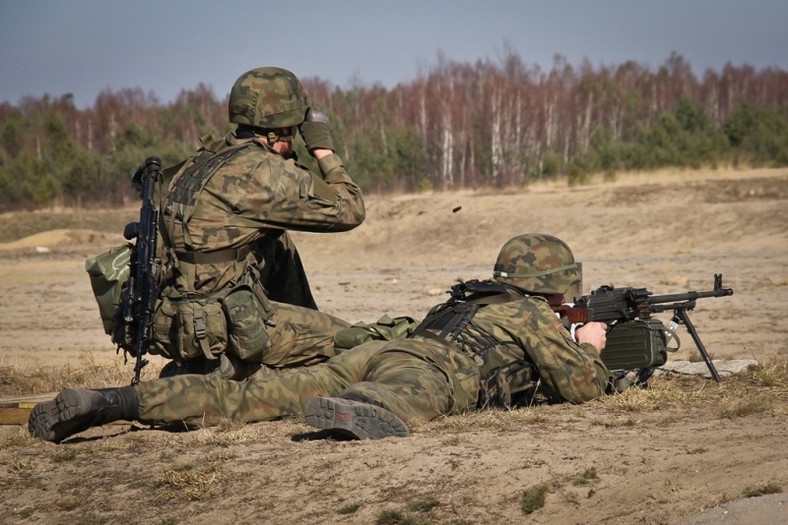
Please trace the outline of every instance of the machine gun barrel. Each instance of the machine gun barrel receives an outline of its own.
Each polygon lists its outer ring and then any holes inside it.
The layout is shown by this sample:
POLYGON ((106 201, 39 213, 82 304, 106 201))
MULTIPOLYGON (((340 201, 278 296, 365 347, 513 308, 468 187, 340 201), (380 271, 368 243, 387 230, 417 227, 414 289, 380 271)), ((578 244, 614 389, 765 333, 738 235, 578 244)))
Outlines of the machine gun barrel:
POLYGON ((710 291, 690 291, 685 293, 661 295, 657 296, 650 296, 648 302, 652 304, 670 303, 675 302, 694 301, 701 298, 720 297, 733 295, 733 289, 722 287, 722 274, 714 274, 714 289, 710 291))

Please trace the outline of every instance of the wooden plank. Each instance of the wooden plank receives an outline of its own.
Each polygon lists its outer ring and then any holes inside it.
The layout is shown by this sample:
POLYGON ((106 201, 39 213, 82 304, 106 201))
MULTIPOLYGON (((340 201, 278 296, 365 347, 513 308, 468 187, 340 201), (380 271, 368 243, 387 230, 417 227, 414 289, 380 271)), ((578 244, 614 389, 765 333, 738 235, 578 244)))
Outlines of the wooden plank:
POLYGON ((9 397, 0 399, 0 425, 26 425, 31 411, 37 403, 52 400, 58 393, 41 394, 9 397))
MULTIPOLYGON (((0 398, 0 425, 27 425, 30 412, 37 403, 49 401, 55 398, 58 393, 54 392, 52 393, 12 397, 4 398, 0 398)), ((109 424, 127 425, 132 422, 120 420, 109 424)))

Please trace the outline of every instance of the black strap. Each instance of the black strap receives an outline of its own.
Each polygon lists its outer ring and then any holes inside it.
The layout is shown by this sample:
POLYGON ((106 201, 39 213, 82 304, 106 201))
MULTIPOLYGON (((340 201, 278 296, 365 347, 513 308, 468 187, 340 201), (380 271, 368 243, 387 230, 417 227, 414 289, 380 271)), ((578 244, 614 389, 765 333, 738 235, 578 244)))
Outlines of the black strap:
POLYGON ((236 261, 243 261, 252 249, 250 245, 246 245, 236 249, 226 249, 209 252, 198 252, 194 251, 184 252, 175 252, 179 261, 195 264, 215 264, 236 261))

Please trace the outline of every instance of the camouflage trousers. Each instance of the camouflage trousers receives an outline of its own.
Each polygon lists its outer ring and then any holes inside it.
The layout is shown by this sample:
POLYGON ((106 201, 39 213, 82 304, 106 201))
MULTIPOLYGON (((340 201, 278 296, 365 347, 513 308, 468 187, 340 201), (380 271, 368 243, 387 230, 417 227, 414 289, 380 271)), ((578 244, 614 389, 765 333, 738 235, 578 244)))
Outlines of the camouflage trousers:
POLYGON ((324 362, 336 354, 334 347, 334 333, 351 325, 342 319, 314 310, 282 303, 273 303, 274 313, 267 323, 267 328, 270 344, 262 353, 261 362, 268 367, 279 368, 309 366, 324 362))
POLYGON ((302 414, 304 406, 309 399, 319 396, 342 396, 374 400, 406 422, 427 421, 440 415, 462 413, 475 408, 479 389, 479 370, 473 359, 452 346, 436 340, 417 338, 389 341, 372 341, 343 352, 323 363, 311 367, 294 369, 264 377, 238 382, 211 376, 186 375, 143 382, 136 386, 139 396, 139 421, 150 424, 166 424, 182 422, 190 426, 213 425, 224 419, 252 422, 302 414))

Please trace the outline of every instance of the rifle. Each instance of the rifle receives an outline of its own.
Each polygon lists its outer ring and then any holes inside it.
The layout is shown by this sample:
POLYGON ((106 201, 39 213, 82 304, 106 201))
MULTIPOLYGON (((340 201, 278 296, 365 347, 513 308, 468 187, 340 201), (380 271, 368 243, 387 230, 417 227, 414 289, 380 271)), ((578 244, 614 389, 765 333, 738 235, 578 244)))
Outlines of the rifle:
POLYGON ((553 310, 572 323, 584 323, 594 321, 604 322, 609 325, 608 343, 601 355, 603 361, 610 369, 641 368, 646 369, 664 364, 667 358, 664 352, 667 339, 674 338, 678 341, 675 331, 678 325, 685 325, 715 381, 720 382, 720 377, 688 314, 696 305, 697 299, 733 295, 733 289, 722 287, 722 274, 715 274, 713 291, 690 291, 683 293, 656 296, 644 288, 617 288, 607 285, 600 287, 589 295, 576 299, 574 305, 553 306, 553 310), (666 328, 658 319, 652 319, 651 314, 673 310, 673 316, 666 328), (632 349, 633 343, 640 348, 632 349), (640 323, 631 326, 630 322, 640 323))
POLYGON ((143 358, 148 346, 158 290, 156 279, 159 262, 156 255, 159 212, 155 200, 155 186, 161 177, 161 159, 157 157, 149 157, 132 173, 132 182, 141 192, 142 202, 139 221, 129 223, 125 226, 123 236, 128 241, 135 240, 132 250, 130 264, 130 274, 123 297, 123 324, 129 330, 121 329, 122 335, 113 335, 113 340, 136 358, 132 385, 139 383, 142 368, 148 364, 148 360, 143 358))

